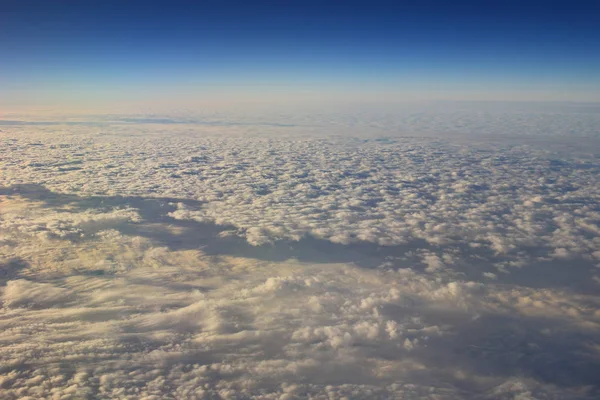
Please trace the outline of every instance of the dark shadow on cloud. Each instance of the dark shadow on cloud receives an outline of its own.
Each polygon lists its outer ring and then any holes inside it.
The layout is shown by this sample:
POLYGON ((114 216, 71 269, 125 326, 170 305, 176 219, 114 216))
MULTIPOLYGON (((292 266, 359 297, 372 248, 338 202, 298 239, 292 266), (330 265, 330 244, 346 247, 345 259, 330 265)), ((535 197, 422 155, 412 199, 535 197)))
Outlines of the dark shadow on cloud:
POLYGON ((238 227, 196 221, 176 219, 167 215, 177 209, 177 203, 182 203, 191 209, 199 209, 204 203, 196 200, 168 197, 114 196, 101 196, 81 197, 77 195, 52 192, 43 186, 35 184, 23 184, 0 189, 0 195, 17 195, 32 200, 44 202, 47 206, 63 211, 79 212, 91 209, 109 211, 121 207, 131 207, 138 211, 143 221, 138 223, 116 220, 90 222, 81 226, 85 236, 78 235, 68 238, 73 241, 90 240, 95 233, 107 229, 115 229, 126 235, 146 237, 172 250, 200 249, 209 256, 237 256, 273 262, 281 262, 292 259, 312 263, 351 263, 363 268, 386 268, 390 269, 409 268, 423 272, 427 266, 423 264, 420 252, 425 250, 438 255, 448 252, 456 254, 460 259, 459 263, 445 265, 445 272, 453 274, 457 279, 517 285, 538 289, 543 288, 561 289, 583 294, 597 294, 599 284, 592 279, 595 268, 593 261, 575 257, 567 260, 548 260, 540 261, 536 259, 536 249, 529 249, 531 258, 528 264, 522 267, 509 267, 505 273, 497 270, 494 264, 511 259, 509 255, 498 254, 485 247, 472 248, 466 242, 444 246, 435 246, 422 239, 414 239, 405 245, 383 246, 369 242, 357 242, 350 244, 340 244, 306 235, 297 241, 278 240, 270 244, 254 246, 238 235, 238 227), (495 274, 496 279, 488 280, 483 276, 487 272, 495 274))
POLYGON ((27 262, 19 258, 14 258, 7 261, 0 263, 0 286, 5 286, 6 282, 17 278, 23 269, 24 271, 28 266, 27 262))
POLYGON ((498 282, 501 283, 518 285, 536 289, 551 288, 559 288, 577 293, 584 294, 597 295, 600 289, 600 285, 592 279, 592 273, 595 269, 594 262, 586 259, 576 257, 566 260, 554 260, 534 261, 520 268, 512 268, 508 274, 498 274, 498 282))
POLYGON ((85 211, 90 209, 111 210, 117 207, 129 207, 136 208, 142 217, 149 222, 160 222, 165 213, 174 210, 175 206, 169 206, 169 203, 181 203, 191 207, 199 207, 203 203, 195 200, 169 197, 156 197, 149 198, 137 196, 98 196, 82 197, 71 194, 65 194, 53 192, 49 190, 42 185, 32 184, 22 184, 4 188, 0 187, 0 195, 8 196, 15 195, 32 200, 44 202, 48 206, 57 208, 66 206, 73 207, 71 211, 78 212, 85 211))
POLYGON ((539 381, 562 387, 587 387, 586 394, 582 393, 582 398, 598 398, 600 391, 596 372, 600 370, 600 356, 593 350, 592 344, 600 342, 600 335, 597 330, 585 330, 566 324, 564 320, 531 316, 525 317, 488 314, 474 320, 455 325, 458 332, 450 337, 443 337, 430 341, 425 351, 439 363, 439 354, 448 354, 449 359, 442 361, 449 366, 464 364, 465 368, 487 375, 500 376, 522 376, 531 377, 539 381), (443 348, 453 350, 444 352, 443 348))
POLYGON ((400 322, 410 319, 411 315, 420 319, 427 325, 452 325, 452 334, 431 335, 428 340, 408 353, 397 347, 381 347, 377 349, 376 357, 395 359, 402 357, 413 357, 426 365, 427 369, 412 372, 411 381, 431 384, 432 375, 438 380, 437 385, 451 385, 467 394, 466 398, 499 398, 489 396, 496 381, 506 381, 512 377, 531 378, 550 385, 581 390, 581 399, 596 399, 600 394, 596 371, 600 370, 600 355, 592 347, 600 341, 600 332, 592 329, 586 330, 560 319, 532 316, 486 314, 474 319, 468 314, 424 307, 416 304, 410 307, 383 307, 381 315, 400 322), (460 372, 464 374, 482 376, 495 379, 478 382, 469 379, 459 380, 454 373, 460 372))

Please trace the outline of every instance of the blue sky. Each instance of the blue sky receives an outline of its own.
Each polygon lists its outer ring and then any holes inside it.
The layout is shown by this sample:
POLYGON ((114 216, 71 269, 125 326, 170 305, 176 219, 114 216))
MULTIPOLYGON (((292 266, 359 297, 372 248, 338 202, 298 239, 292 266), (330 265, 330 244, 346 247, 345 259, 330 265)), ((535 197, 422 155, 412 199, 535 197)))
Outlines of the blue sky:
POLYGON ((0 77, 1 107, 16 108, 30 105, 64 107, 86 103, 91 107, 122 103, 133 104, 155 98, 170 102, 198 104, 216 99, 255 99, 285 101, 300 97, 311 100, 385 97, 400 100, 544 100, 571 101, 600 100, 600 5, 579 1, 543 3, 502 1, 460 2, 404 2, 366 1, 362 2, 262 1, 143 2, 139 1, 23 1, 5 0, 0 3, 0 77))

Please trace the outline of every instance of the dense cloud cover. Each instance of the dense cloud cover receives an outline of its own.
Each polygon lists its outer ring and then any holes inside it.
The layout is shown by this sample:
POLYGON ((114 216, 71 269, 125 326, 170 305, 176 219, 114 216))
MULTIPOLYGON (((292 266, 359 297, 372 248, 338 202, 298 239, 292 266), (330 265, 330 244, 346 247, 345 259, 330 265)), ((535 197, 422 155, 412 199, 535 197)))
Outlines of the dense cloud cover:
POLYGON ((511 136, 510 126, 523 126, 506 114, 486 119, 492 133, 506 129, 505 136, 473 135, 471 131, 451 134, 407 135, 380 116, 318 117, 311 126, 277 120, 271 124, 233 124, 234 118, 218 124, 129 121, 119 123, 35 125, 6 123, 0 133, 0 398, 200 399, 205 398, 365 398, 592 399, 600 395, 597 374, 600 364, 600 148, 591 124, 574 133, 563 130, 564 117, 551 133, 538 130, 552 118, 535 112, 520 120, 543 121, 511 136))

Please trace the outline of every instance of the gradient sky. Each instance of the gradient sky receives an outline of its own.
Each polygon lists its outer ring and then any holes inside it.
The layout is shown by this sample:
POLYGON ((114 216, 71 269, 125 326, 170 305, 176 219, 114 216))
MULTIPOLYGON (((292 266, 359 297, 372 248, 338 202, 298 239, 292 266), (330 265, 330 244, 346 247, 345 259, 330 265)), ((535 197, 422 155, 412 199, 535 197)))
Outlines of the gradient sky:
POLYGON ((600 3, 596 2, 430 1, 409 2, 361 1, 163 1, 1 0, 0 5, 0 106, 7 110, 32 107, 55 108, 161 104, 190 105, 223 101, 305 101, 452 100, 521 100, 600 101, 600 3))

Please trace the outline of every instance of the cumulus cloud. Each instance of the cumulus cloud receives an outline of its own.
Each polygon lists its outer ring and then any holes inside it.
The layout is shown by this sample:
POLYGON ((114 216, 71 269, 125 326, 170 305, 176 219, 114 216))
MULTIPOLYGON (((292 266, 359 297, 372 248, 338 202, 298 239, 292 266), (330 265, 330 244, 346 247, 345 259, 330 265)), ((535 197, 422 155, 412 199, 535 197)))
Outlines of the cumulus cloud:
MULTIPOLYGON (((403 136, 396 133, 403 123, 379 116, 363 116, 358 127, 382 122, 376 134, 338 135, 331 125, 343 126, 341 114, 311 132, 275 125, 261 133, 256 125, 219 126, 114 124, 100 128, 85 126, 5 126, 0 141, 0 316, 0 398, 118 398, 129 399, 276 398, 595 398, 599 390, 594 373, 600 366, 599 229, 600 167, 585 149, 566 155, 553 152, 566 139, 539 132, 551 119, 534 114, 522 118, 538 123, 539 146, 529 146, 531 138, 486 138, 403 136)), ((495 126, 482 125, 487 134, 512 127, 509 117, 499 115, 495 126)), ((449 128, 448 116, 431 119, 441 130, 449 128)), ((425 130, 430 115, 417 117, 425 130)), ((569 120, 561 117, 555 133, 569 120)))
POLYGON ((32 282, 22 279, 8 281, 3 291, 2 298, 4 305, 10 308, 19 307, 53 307, 51 306, 67 303, 69 293, 64 289, 55 287, 49 284, 32 282))

